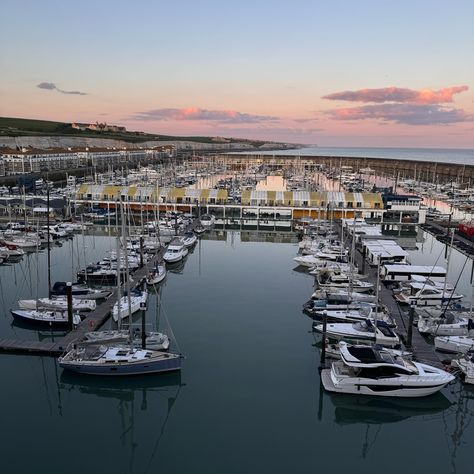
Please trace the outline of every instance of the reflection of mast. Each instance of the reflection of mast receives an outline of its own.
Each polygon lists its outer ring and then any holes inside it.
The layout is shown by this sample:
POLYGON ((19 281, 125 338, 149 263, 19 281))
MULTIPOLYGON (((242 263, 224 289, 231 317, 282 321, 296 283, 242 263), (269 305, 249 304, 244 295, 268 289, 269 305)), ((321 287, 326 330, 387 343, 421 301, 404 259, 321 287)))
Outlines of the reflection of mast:
MULTIPOLYGON (((443 413, 443 418, 447 443, 452 442, 452 446, 450 458, 452 470, 453 474, 457 473, 456 463, 456 459, 458 447, 460 446, 463 439, 464 433, 473 419, 474 411, 468 408, 474 397, 474 392, 461 385, 459 391, 458 389, 459 396, 453 418, 452 411, 447 412, 449 419, 454 419, 454 429, 451 435, 448 432, 448 420, 443 413)), ((456 393, 453 390, 452 393, 456 393)))

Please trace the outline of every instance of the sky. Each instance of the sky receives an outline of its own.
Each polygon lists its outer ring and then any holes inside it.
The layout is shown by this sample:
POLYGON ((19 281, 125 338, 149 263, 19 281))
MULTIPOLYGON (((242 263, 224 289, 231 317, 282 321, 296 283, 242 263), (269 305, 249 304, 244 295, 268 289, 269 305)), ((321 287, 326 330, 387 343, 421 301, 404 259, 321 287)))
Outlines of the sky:
POLYGON ((112 1, 0 0, 2 16, 0 32, 0 115, 72 122, 106 122, 137 130, 165 134, 237 137, 329 146, 418 147, 474 148, 474 1, 470 0, 330 0, 237 0, 156 0, 112 1))

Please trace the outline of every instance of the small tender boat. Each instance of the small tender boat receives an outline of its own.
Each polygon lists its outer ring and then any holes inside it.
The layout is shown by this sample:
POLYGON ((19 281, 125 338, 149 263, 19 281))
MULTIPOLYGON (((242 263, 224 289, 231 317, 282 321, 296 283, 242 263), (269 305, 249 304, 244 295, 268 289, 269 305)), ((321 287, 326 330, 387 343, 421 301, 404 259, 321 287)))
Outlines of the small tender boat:
POLYGON ((326 391, 359 395, 365 395, 391 397, 419 397, 426 396, 436 393, 453 380, 454 376, 441 369, 429 365, 411 361, 401 356, 394 355, 383 349, 365 345, 357 345, 351 346, 343 342, 339 342, 341 360, 332 363, 331 369, 323 369, 321 373, 322 383, 326 391))

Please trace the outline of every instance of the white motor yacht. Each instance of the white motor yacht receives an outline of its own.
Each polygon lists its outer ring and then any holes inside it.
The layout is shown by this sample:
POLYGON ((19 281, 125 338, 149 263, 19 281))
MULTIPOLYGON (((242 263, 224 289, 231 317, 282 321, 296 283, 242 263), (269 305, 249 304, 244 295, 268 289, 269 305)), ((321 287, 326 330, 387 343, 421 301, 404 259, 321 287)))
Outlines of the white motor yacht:
POLYGON ((188 254, 188 250, 183 243, 182 239, 175 239, 171 241, 162 259, 167 263, 175 263, 180 261, 188 254))
POLYGON ((454 376, 443 370, 429 365, 408 360, 401 356, 394 355, 382 349, 366 345, 359 345, 351 346, 343 342, 339 342, 341 361, 332 362, 331 369, 322 369, 321 376, 323 385, 326 391, 359 395, 365 395, 391 397, 419 397, 426 396, 436 393, 453 380, 454 376))

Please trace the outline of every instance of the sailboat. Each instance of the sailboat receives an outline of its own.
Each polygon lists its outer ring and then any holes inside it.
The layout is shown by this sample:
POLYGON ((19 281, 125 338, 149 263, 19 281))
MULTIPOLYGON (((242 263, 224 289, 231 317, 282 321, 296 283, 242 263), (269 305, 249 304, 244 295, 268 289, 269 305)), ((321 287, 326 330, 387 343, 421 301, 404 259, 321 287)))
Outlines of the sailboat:
MULTIPOLYGON (((133 344, 134 338, 132 330, 132 326, 130 322, 128 345, 117 343, 111 345, 101 344, 85 344, 75 345, 58 360, 61 367, 78 373, 94 375, 134 375, 166 372, 180 370, 182 355, 178 353, 146 349, 146 338, 144 338, 144 347, 140 348, 133 344)), ((120 283, 118 283, 118 293, 117 320, 121 322, 122 300, 120 293, 120 283)), ((120 275, 120 245, 117 239, 117 274, 120 275)), ((128 306, 128 314, 132 314, 132 304, 130 290, 126 295, 128 306)), ((125 243, 123 211, 122 209, 122 234, 125 243)), ((128 269, 126 267, 126 286, 129 291, 128 269)), ((144 309, 142 304, 138 309, 144 309)))

